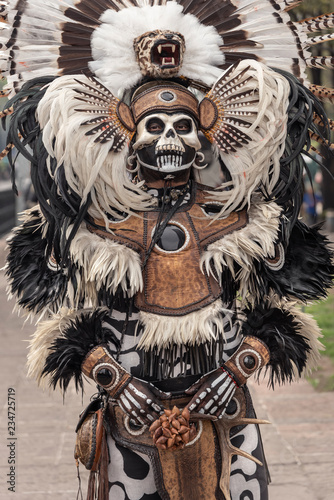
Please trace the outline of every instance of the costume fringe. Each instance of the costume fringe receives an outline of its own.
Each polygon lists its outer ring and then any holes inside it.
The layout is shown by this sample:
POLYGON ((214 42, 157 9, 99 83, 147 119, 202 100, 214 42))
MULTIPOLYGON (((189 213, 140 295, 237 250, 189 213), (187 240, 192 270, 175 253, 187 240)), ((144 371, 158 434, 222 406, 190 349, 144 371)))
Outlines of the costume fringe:
POLYGON ((139 316, 142 327, 142 335, 138 344, 138 348, 142 348, 146 351, 156 346, 162 348, 167 348, 174 344, 179 345, 186 344, 193 345, 202 343, 212 339, 216 339, 218 335, 224 335, 224 314, 232 317, 230 309, 225 309, 221 300, 217 300, 212 304, 201 309, 183 316, 174 317, 158 315, 141 311, 139 316))
POLYGON ((86 500, 109 500, 109 485, 108 476, 109 454, 106 432, 104 430, 101 446, 101 455, 99 463, 97 472, 93 471, 90 472, 88 483, 88 487, 86 500))

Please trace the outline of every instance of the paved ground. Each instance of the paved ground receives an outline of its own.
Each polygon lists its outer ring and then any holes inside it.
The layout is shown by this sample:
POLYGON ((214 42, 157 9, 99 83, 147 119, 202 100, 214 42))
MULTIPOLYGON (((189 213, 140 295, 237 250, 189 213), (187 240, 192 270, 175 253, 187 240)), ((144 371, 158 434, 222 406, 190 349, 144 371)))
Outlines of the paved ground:
MULTIPOLYGON (((4 273, 0 272, 0 311, 1 325, 0 378, 1 382, 0 401, 1 414, 0 425, 0 499, 35 500, 75 500, 77 492, 76 468, 72 457, 75 438, 74 430, 79 412, 90 397, 85 396, 82 404, 81 396, 69 391, 64 404, 60 394, 42 392, 34 382, 26 378, 25 362, 27 345, 26 340, 35 328, 27 322, 23 327, 23 320, 12 314, 13 302, 8 303, 5 297, 5 284, 4 273), (8 439, 7 388, 15 389, 16 407, 16 440, 8 439), (16 462, 15 467, 16 493, 8 492, 7 476, 10 472, 8 461, 11 441, 16 462)), ((306 381, 296 384, 278 389, 273 392, 268 390, 265 384, 250 384, 258 417, 270 420, 273 424, 262 426, 263 438, 272 479, 270 490, 270 500, 334 500, 334 393, 317 393, 306 381)), ((3 264, 4 240, 0 240, 0 268, 3 264)), ((82 467, 81 474, 84 484, 88 476, 82 467)))

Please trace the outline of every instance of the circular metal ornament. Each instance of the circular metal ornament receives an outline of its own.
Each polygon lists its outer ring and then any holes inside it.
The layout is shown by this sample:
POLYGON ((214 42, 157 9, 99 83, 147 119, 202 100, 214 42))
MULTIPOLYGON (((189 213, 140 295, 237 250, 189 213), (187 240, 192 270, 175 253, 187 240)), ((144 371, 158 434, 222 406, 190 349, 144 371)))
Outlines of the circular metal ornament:
POLYGON ((235 360, 235 363, 237 367, 244 377, 248 378, 253 372, 255 369, 259 369, 260 368, 262 363, 262 359, 258 352, 252 349, 248 349, 240 352, 237 356, 235 360), (254 358, 255 362, 255 366, 251 369, 247 369, 243 361, 247 356, 251 356, 254 358))
POLYGON ((175 93, 169 90, 165 90, 161 92, 158 97, 160 101, 165 102, 172 102, 178 99, 175 93))
MULTIPOLYGON (((159 240, 157 242, 155 246, 156 249, 164 253, 178 253, 185 249, 189 243, 190 239, 189 233, 183 225, 176 221, 170 220, 159 240)), ((152 238, 155 231, 155 228, 153 228, 152 233, 152 238)))
POLYGON ((119 374, 117 370, 111 364, 107 363, 101 363, 96 366, 93 370, 93 376, 96 382, 104 388, 108 390, 112 389, 113 388, 118 384, 119 380, 119 374), (112 382, 108 385, 103 385, 99 382, 97 377, 98 373, 101 369, 105 369, 108 370, 112 373, 113 377, 113 378, 112 382))

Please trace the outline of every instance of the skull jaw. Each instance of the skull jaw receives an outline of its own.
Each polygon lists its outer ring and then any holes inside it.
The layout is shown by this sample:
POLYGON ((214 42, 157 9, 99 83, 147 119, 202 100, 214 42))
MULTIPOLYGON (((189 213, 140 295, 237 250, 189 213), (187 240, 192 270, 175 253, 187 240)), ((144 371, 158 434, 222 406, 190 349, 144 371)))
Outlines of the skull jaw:
POLYGON ((156 154, 155 145, 137 150, 137 160, 140 166, 161 173, 162 175, 167 174, 176 174, 191 168, 196 158, 196 152, 193 148, 186 146, 184 152, 182 153, 178 150, 171 150, 162 154, 156 154))

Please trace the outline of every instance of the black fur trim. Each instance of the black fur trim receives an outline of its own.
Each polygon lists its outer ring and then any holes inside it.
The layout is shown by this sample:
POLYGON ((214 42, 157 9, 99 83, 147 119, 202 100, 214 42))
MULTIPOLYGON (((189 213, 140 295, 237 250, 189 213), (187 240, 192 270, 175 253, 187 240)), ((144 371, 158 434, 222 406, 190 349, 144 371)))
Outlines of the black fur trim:
POLYGON ((255 262, 256 273, 260 281, 265 294, 268 294, 271 288, 281 297, 286 296, 294 297, 302 301, 312 300, 326 297, 328 289, 333 286, 334 271, 333 258, 333 252, 330 248, 331 243, 326 236, 319 231, 320 225, 313 227, 309 227, 298 220, 291 232, 289 244, 286 250, 285 263, 283 267, 277 271, 270 269, 265 262, 255 262))
POLYGON ((30 311, 37 313, 47 306, 54 310, 63 302, 67 287, 67 277, 62 270, 52 270, 48 268, 46 257, 46 248, 47 242, 42 236, 43 229, 45 225, 42 221, 39 211, 35 211, 30 214, 30 218, 18 229, 9 243, 9 253, 7 259, 7 263, 6 274, 9 278, 11 293, 17 296, 18 305, 30 311))
POLYGON ((42 372, 42 376, 50 375, 50 385, 54 390, 58 383, 64 394, 72 378, 74 379, 76 390, 83 389, 83 377, 81 369, 81 365, 89 351, 96 346, 100 344, 106 344, 110 341, 119 348, 119 342, 110 329, 102 327, 103 319, 109 312, 100 309, 93 312, 81 313, 75 320, 71 321, 69 326, 62 332, 62 335, 54 340, 50 348, 50 353, 46 359, 44 368, 42 372))
POLYGON ((269 373, 269 384, 273 389, 275 382, 279 384, 292 381, 294 374, 294 368, 296 368, 300 376, 306 364, 308 351, 310 351, 310 347, 306 338, 299 333, 300 326, 290 312, 276 308, 271 308, 264 306, 258 306, 254 309, 245 311, 247 318, 242 327, 242 334, 254 336, 265 343, 270 352, 270 361, 266 368, 269 373))

